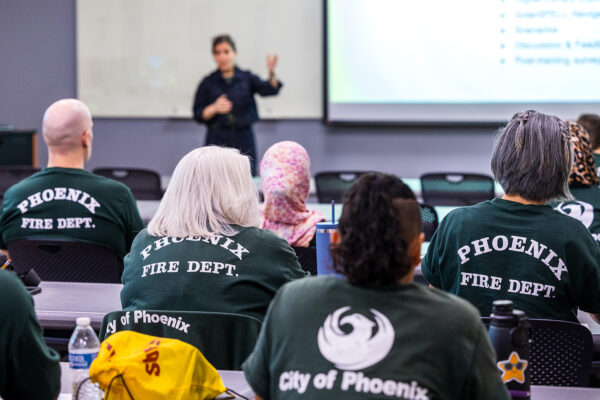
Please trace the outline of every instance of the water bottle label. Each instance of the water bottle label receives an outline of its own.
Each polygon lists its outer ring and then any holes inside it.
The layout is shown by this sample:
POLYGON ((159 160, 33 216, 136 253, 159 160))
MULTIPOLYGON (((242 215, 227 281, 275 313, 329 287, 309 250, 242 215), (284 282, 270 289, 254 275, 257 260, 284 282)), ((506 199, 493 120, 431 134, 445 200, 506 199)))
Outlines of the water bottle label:
POLYGON ((507 360, 502 360, 497 363, 497 366, 501 373, 501 377, 504 383, 507 384, 514 381, 520 384, 525 384, 527 375, 526 370, 528 366, 528 361, 521 358, 519 354, 515 351, 512 351, 507 360))
POLYGON ((99 352, 94 352, 96 353, 74 354, 69 353, 69 367, 72 369, 89 369, 93 361, 97 356, 99 352))

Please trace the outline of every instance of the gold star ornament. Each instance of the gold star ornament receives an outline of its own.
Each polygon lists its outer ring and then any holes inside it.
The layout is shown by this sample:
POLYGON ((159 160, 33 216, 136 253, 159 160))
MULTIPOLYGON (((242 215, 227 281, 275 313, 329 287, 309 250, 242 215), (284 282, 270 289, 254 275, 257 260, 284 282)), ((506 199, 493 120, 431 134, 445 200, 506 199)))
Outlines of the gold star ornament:
POLYGON ((513 351, 509 356, 508 360, 500 361, 496 364, 502 373, 502 379, 505 384, 511 381, 515 381, 521 383, 525 383, 525 376, 524 372, 528 365, 528 361, 520 359, 518 353, 513 351))

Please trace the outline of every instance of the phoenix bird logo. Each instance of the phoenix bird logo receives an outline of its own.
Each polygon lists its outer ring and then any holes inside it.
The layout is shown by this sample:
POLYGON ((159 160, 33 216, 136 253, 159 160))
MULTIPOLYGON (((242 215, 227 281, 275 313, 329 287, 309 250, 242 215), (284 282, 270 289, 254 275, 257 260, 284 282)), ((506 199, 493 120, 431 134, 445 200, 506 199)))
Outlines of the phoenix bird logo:
POLYGON ((340 317, 352 308, 347 306, 339 309, 328 315, 323 325, 318 331, 318 347, 324 358, 331 362, 338 368, 344 370, 357 370, 366 368, 375 364, 387 356, 393 345, 395 334, 392 324, 386 316, 374 309, 370 309, 375 322, 361 314, 355 313, 340 317), (341 328, 347 324, 352 328, 349 333, 345 333, 341 328))
POLYGON ((588 203, 580 201, 573 201, 569 202, 564 202, 559 204, 555 209, 560 212, 576 219, 583 223, 585 227, 589 229, 594 219, 594 210, 592 205, 588 203))

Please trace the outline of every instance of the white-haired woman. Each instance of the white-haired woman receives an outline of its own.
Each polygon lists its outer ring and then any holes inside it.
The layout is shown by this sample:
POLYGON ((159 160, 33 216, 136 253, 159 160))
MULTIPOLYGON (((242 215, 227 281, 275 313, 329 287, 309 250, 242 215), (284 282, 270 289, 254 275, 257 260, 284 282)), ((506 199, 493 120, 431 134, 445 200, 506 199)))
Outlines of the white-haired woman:
POLYGON ((548 200, 572 198, 567 185, 572 164, 571 138, 567 123, 556 117, 532 111, 525 111, 515 115, 499 135, 492 155, 491 168, 495 178, 503 187, 505 196, 470 207, 459 208, 444 218, 432 240, 422 264, 423 274, 431 285, 458 295, 472 302, 484 316, 490 315, 493 300, 508 299, 514 301, 515 308, 525 311, 530 318, 542 318, 577 322, 576 312, 578 308, 600 318, 600 249, 583 224, 554 210, 547 204, 548 200))
POLYGON ((249 159, 234 149, 209 146, 193 150, 181 159, 175 169, 171 181, 156 213, 145 230, 141 231, 134 240, 130 253, 125 257, 121 301, 124 309, 135 309, 205 311, 239 313, 262 319, 272 298, 279 287, 288 281, 305 276, 294 252, 285 240, 266 230, 259 229, 260 220, 256 188, 251 177, 249 159))

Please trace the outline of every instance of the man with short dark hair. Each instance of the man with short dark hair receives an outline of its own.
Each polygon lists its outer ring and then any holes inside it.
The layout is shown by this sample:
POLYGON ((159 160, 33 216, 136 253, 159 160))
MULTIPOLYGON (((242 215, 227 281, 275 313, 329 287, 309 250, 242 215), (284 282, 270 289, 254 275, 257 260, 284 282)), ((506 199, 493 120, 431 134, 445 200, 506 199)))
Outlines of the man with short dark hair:
POLYGON ((78 241, 97 245, 111 249, 121 258, 128 252, 133 239, 143 226, 134 197, 129 189, 121 183, 84 171, 84 164, 91 157, 93 136, 91 114, 86 104, 74 99, 63 99, 54 103, 46 110, 43 120, 42 135, 48 147, 48 167, 23 180, 5 192, 0 219, 0 249, 6 249, 11 241, 19 239, 54 239, 78 241))

